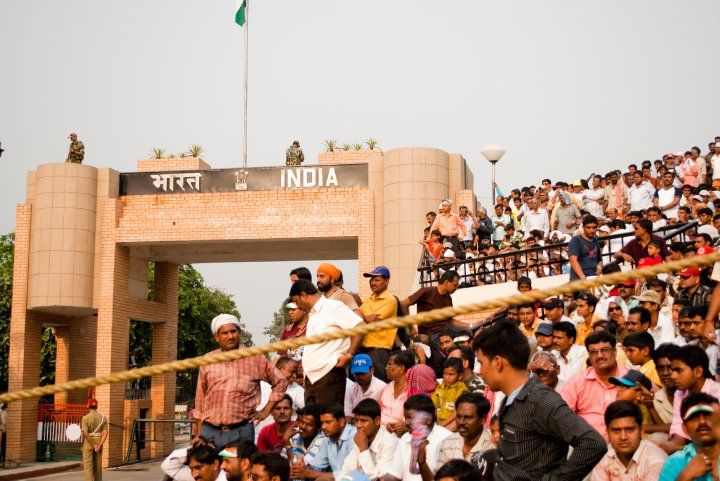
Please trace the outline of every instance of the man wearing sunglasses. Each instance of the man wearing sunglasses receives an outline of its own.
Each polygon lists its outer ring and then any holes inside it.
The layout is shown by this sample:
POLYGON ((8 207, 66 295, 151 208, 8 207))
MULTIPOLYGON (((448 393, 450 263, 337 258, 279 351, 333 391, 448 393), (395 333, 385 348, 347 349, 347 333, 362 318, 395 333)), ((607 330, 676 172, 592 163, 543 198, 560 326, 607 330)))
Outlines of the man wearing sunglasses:
POLYGON ((606 331, 597 331, 589 335, 585 340, 585 345, 587 349, 590 362, 590 367, 585 371, 577 373, 566 382, 560 393, 562 397, 570 408, 580 416, 607 440, 607 433, 603 415, 608 405, 616 399, 617 387, 610 383, 610 378, 614 376, 621 377, 627 373, 627 367, 618 364, 616 358, 616 338, 606 331))
POLYGON ((532 373, 544 384, 550 388, 558 392, 562 389, 563 383, 559 378, 560 368, 554 355, 550 352, 540 351, 533 356, 527 369, 532 373))

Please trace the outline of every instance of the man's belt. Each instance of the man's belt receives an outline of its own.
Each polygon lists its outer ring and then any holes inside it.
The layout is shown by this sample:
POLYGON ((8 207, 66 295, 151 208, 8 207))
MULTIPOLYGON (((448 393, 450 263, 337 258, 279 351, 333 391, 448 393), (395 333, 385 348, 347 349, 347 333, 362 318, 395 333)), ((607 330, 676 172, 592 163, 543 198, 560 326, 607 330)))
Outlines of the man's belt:
POLYGON ((215 429, 222 431, 229 431, 246 425, 250 422, 246 419, 238 423, 223 425, 216 425, 206 422, 203 423, 206 424, 210 426, 215 429))

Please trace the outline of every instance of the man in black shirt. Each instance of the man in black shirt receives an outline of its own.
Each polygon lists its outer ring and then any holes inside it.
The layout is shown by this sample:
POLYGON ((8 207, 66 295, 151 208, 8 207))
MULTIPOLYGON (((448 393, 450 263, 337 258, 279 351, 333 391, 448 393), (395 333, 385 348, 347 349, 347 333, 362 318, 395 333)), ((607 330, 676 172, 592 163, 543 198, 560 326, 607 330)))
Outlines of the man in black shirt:
MULTIPOLYGON (((407 298, 401 301, 402 308, 406 312, 409 307, 413 305, 417 305, 417 313, 425 312, 441 308, 453 306, 451 295, 457 290, 459 283, 459 276, 457 272, 448 269, 440 278, 437 286, 431 287, 424 287, 418 290, 407 298)), ((424 324, 419 326, 412 325, 413 335, 419 334, 426 334, 430 336, 432 341, 436 344, 438 334, 449 326, 453 324, 452 318, 424 324)), ((458 323, 457 328, 464 327, 464 324, 458 323)))
POLYGON ((530 349, 527 339, 514 324, 506 320, 501 320, 477 335, 472 345, 481 364, 481 376, 492 391, 502 391, 506 397, 500 407, 499 416, 501 434, 498 444, 498 455, 494 470, 494 481, 556 481, 575 481, 583 479, 604 455, 607 449, 603 438, 583 420, 571 411, 559 395, 527 372, 530 349), (568 457, 568 446, 573 446, 573 453, 568 457))

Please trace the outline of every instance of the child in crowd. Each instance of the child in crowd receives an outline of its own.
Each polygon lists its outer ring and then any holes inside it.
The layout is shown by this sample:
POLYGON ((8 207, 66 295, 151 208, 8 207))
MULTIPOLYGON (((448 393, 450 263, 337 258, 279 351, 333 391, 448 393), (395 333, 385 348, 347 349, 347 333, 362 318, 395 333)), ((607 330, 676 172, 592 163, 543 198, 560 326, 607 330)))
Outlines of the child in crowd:
POLYGON ((442 236, 441 232, 437 229, 430 232, 430 236, 427 241, 421 241, 421 243, 427 247, 427 254, 428 254, 430 263, 434 263, 440 260, 443 249, 443 243, 439 240, 442 236))
POLYGON ((660 255, 661 249, 664 241, 660 239, 651 239, 647 246, 648 257, 641 258, 638 264, 638 267, 647 267, 658 264, 662 263, 664 261, 660 255))
POLYGON ((627 356, 628 361, 633 365, 638 367, 639 372, 643 374, 650 379, 656 388, 662 388, 662 383, 659 377, 653 360, 654 348, 654 339, 647 331, 627 335, 623 341, 623 347, 627 356))
POLYGON ((466 386, 460 379, 463 372, 462 360, 456 358, 449 358, 444 363, 443 370, 442 383, 435 390, 433 394, 432 399, 436 409, 437 424, 452 431, 456 431, 455 422, 456 415, 455 410, 455 402, 460 395, 467 390, 466 386))
POLYGON ((621 401, 628 401, 638 405, 642 414, 643 425, 648 425, 653 424, 653 420, 645 404, 653 397, 651 392, 653 385, 651 380, 638 371, 630 370, 622 377, 614 376, 609 378, 609 383, 618 387, 616 400, 621 401))
POLYGON ((500 431, 499 418, 497 415, 493 415, 490 421, 490 429, 492 436, 492 442, 497 446, 499 439, 500 435, 500 431))

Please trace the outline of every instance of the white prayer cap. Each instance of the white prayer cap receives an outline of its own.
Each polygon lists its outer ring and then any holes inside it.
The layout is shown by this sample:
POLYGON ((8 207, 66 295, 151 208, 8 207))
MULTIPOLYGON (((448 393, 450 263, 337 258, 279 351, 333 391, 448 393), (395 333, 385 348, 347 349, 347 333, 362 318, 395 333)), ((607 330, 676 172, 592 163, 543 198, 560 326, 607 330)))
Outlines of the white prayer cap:
POLYGON ((211 330, 214 336, 223 325, 232 324, 236 325, 239 330, 242 326, 237 317, 231 314, 222 313, 224 314, 220 314, 213 319, 211 323, 211 330))

